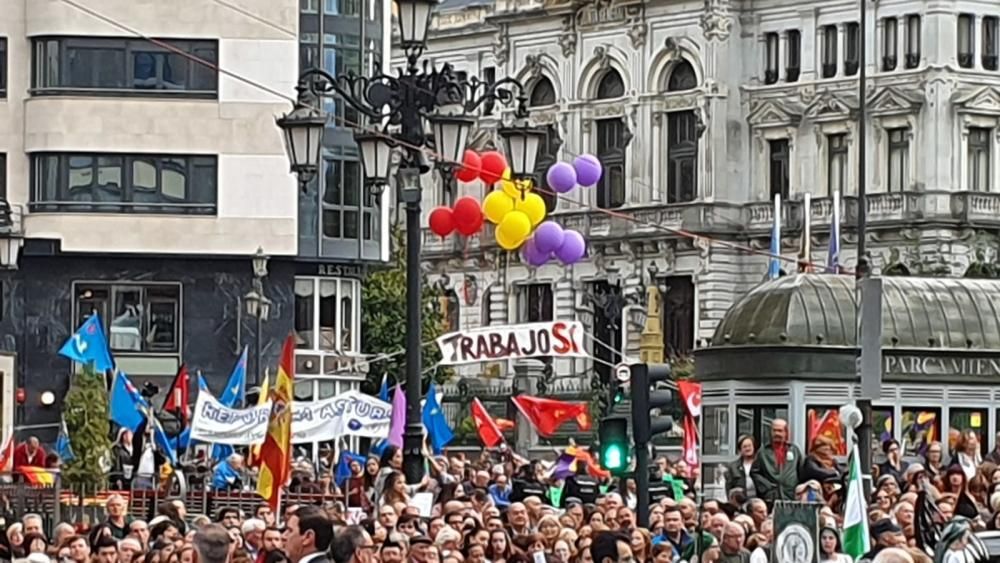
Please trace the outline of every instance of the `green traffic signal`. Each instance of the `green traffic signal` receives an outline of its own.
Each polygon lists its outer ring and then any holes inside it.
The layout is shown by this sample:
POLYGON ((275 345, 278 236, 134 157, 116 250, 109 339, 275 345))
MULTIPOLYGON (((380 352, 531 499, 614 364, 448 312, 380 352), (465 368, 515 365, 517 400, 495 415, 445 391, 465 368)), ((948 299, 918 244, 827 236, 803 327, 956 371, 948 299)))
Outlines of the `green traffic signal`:
POLYGON ((626 465, 626 455, 621 446, 617 444, 612 444, 605 448, 602 452, 601 460, 604 467, 608 470, 613 472, 623 470, 626 465))
POLYGON ((627 419, 623 417, 606 417, 600 421, 599 431, 600 449, 600 462, 603 467, 614 475, 619 476, 628 473, 630 442, 628 434, 627 419))

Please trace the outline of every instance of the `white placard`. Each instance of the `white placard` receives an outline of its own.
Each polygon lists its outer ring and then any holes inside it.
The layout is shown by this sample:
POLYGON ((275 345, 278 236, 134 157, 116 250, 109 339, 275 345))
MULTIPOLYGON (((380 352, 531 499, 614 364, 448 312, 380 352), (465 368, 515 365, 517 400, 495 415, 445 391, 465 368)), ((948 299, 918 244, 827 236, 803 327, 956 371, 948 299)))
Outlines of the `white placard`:
POLYGON ((584 329, 580 321, 554 321, 504 326, 490 326, 445 334, 436 340, 442 354, 441 365, 453 365, 511 359, 541 357, 587 357, 583 341, 584 329))

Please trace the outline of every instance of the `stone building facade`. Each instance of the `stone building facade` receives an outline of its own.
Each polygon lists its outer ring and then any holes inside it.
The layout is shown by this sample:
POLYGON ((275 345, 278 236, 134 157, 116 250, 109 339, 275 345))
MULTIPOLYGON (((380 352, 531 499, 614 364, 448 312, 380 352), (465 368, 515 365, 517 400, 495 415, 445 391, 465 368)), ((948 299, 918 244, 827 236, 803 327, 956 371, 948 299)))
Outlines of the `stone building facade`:
MULTIPOLYGON (((811 260, 826 263, 834 192, 842 194, 841 266, 852 271, 856 261, 860 14, 854 1, 620 0, 450 0, 439 7, 428 52, 434 60, 487 80, 513 76, 526 84, 534 123, 549 127, 562 142, 550 143, 546 164, 583 153, 598 154, 608 172, 599 186, 560 197, 551 214, 564 225, 581 230, 589 242, 588 259, 572 267, 550 265, 532 269, 497 248, 489 231, 469 240, 441 239, 428 232, 424 239, 428 278, 453 292, 453 329, 551 318, 581 318, 590 328, 589 346, 598 361, 555 362, 552 378, 583 391, 595 374, 607 376, 625 344, 626 356, 637 357, 645 288, 655 283, 663 293, 662 338, 668 355, 685 355, 708 341, 731 303, 766 276, 775 194, 781 194, 783 270, 794 272, 804 224, 809 220, 811 260), (811 210, 803 207, 806 193, 811 194, 811 210)), ((985 3, 900 1, 868 3, 866 122, 868 247, 875 272, 962 276, 972 262, 995 262, 1000 211, 1000 82, 996 9, 985 3)), ((426 212, 461 195, 484 196, 481 184, 461 185, 455 194, 428 183, 424 201, 426 212)), ((478 146, 493 144, 495 117, 483 120, 478 146)), ((509 373, 516 365, 487 366, 486 375, 509 373)))

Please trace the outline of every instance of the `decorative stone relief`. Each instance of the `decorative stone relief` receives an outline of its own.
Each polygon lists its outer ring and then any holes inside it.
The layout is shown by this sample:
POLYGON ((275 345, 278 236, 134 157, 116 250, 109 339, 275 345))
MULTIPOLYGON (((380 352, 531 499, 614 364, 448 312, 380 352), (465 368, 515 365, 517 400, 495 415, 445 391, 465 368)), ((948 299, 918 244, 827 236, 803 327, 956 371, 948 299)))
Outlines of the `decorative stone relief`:
POLYGON ((639 49, 644 45, 648 32, 648 26, 644 20, 642 21, 638 21, 633 23, 628 32, 628 33, 633 49, 639 49))
POLYGON ((496 33, 494 40, 493 47, 494 56, 497 66, 504 66, 507 62, 509 58, 510 50, 509 32, 507 24, 502 24, 496 33))
POLYGON ((577 37, 575 20, 572 16, 564 17, 561 33, 558 41, 561 47, 564 58, 569 58, 576 54, 577 37))
POLYGON ((705 0, 705 9, 701 19, 701 25, 705 38, 709 40, 725 41, 729 37, 732 23, 732 19, 729 13, 729 0, 705 0))
POLYGON ((594 57, 597 61, 598 68, 603 71, 609 69, 611 65, 610 46, 606 44, 602 45, 595 46, 593 53, 594 57))
POLYGON ((527 54, 525 57, 525 66, 528 80, 538 79, 542 74, 543 67, 542 62, 543 54, 540 50, 537 54, 527 54))

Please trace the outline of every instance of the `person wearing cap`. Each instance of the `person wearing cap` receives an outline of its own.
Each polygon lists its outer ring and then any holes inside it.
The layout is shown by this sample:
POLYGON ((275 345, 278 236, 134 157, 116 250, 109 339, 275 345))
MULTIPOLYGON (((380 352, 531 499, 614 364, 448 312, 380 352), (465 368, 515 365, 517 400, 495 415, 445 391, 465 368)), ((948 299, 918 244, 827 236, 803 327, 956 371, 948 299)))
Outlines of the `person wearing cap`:
POLYGON ((428 536, 421 535, 410 538, 409 543, 409 551, 407 561, 411 563, 436 563, 438 559, 438 553, 432 541, 428 536))
POLYGON ((882 443, 882 448, 887 460, 878 466, 880 476, 891 476, 896 480, 898 487, 902 488, 904 485, 904 480, 903 475, 909 464, 901 458, 902 453, 899 442, 894 439, 889 439, 882 443))
POLYGON ((874 542, 870 551, 862 557, 862 559, 873 560, 884 549, 897 547, 902 548, 906 548, 906 541, 901 529, 889 518, 882 518, 875 522, 871 528, 871 535, 874 542))
POLYGON ((771 442, 761 447, 751 469, 751 474, 758 497, 770 503, 779 500, 793 500, 795 496, 795 489, 799 481, 799 473, 804 460, 801 452, 797 446, 788 441, 788 425, 786 420, 776 418, 771 423, 771 442))

